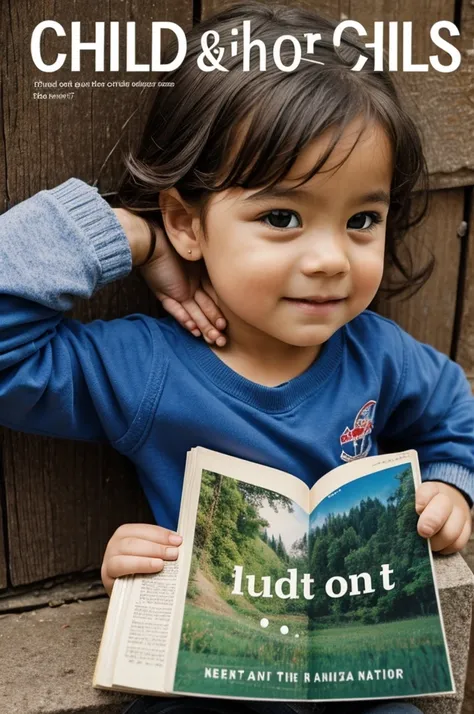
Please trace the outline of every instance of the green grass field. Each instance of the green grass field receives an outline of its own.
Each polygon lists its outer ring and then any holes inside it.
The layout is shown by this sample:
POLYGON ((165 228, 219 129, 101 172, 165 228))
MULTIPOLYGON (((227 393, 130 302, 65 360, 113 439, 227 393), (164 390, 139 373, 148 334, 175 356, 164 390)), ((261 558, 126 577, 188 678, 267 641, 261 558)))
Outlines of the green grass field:
POLYGON ((384 624, 343 626, 307 633, 305 618, 285 616, 270 619, 268 628, 259 627, 260 615, 254 617, 215 615, 187 603, 175 684, 176 691, 258 698, 331 699, 406 696, 418 693, 451 690, 449 672, 442 645, 442 634, 437 617, 416 618, 384 624), (312 679, 317 672, 322 680, 324 673, 352 673, 353 680, 339 681, 321 681, 311 684, 304 681, 305 671, 312 679), (375 670, 403 670, 403 679, 376 679, 375 670), (227 669, 227 679, 205 677, 206 668, 227 669), (372 671, 373 680, 360 680, 359 672, 372 671), (286 624, 290 630, 286 636, 280 633, 281 624, 286 624), (311 640, 312 663, 308 660, 309 636, 311 640), (230 670, 234 671, 236 679, 230 680, 230 670), (282 675, 279 682, 277 672, 288 673, 282 675))

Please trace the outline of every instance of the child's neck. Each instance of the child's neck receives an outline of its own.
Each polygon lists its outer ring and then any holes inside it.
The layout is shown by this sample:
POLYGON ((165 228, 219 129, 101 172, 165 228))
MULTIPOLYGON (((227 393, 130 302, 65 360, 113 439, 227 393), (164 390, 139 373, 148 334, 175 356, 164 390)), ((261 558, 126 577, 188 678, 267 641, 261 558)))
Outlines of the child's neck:
POLYGON ((263 334, 241 329, 233 329, 229 326, 227 333, 227 344, 224 348, 212 347, 213 352, 228 366, 236 372, 247 379, 258 384, 271 387, 277 386, 294 378, 305 371, 316 359, 321 349, 321 345, 302 347, 287 344, 263 334))

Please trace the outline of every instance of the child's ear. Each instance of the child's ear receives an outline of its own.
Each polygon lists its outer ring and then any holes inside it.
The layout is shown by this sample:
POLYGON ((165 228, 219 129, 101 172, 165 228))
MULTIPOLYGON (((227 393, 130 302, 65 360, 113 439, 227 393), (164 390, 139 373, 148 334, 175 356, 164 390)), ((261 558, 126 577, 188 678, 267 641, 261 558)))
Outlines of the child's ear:
POLYGON ((177 189, 173 188, 160 192, 159 199, 164 226, 169 239, 175 249, 184 259, 194 261, 198 260, 202 257, 202 253, 200 245, 200 222, 196 214, 196 210, 186 203, 179 193, 177 189))

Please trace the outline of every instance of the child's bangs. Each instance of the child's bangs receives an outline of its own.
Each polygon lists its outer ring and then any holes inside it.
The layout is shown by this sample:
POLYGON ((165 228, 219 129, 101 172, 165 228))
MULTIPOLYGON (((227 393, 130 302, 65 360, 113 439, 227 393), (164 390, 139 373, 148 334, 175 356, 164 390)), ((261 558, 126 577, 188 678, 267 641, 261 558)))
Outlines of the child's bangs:
POLYGON ((331 130, 331 138, 325 150, 310 171, 298 178, 304 183, 317 173, 324 170, 325 165, 348 126, 357 119, 360 124, 360 130, 354 133, 354 140, 348 152, 338 164, 331 163, 331 171, 337 169, 347 159, 365 128, 376 121, 376 112, 365 92, 360 92, 356 82, 343 80, 342 73, 327 71, 323 79, 315 83, 313 69, 313 82, 309 81, 311 72, 305 71, 283 79, 277 86, 269 86, 266 94, 261 93, 254 105, 229 133, 224 142, 229 151, 223 153, 226 158, 224 165, 215 173, 216 181, 207 184, 208 190, 219 191, 235 186, 249 189, 277 184, 287 176, 301 153, 314 140, 331 130))

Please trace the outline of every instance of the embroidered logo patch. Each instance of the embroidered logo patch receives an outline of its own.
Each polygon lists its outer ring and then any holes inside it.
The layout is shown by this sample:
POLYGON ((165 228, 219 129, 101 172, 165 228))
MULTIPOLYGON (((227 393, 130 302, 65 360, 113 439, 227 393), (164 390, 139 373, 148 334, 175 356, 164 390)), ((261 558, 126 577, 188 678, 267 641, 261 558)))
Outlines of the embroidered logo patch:
POLYGON ((371 434, 373 429, 376 401, 370 400, 363 405, 355 417, 352 428, 346 427, 340 437, 340 443, 344 447, 341 453, 341 459, 346 462, 352 461, 357 459, 364 458, 370 451, 372 444, 371 434))

